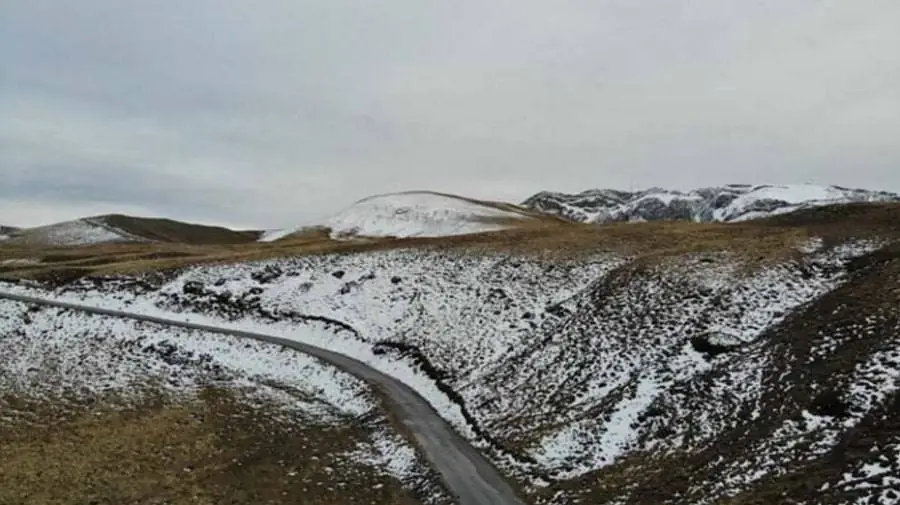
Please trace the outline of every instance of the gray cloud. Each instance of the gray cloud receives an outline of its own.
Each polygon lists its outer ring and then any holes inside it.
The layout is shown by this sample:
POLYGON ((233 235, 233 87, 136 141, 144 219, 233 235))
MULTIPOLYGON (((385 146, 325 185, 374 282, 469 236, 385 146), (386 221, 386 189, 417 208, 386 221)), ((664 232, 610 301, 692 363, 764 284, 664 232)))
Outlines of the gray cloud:
POLYGON ((542 189, 575 191, 592 187, 666 186, 683 188, 732 182, 813 182, 900 190, 900 59, 900 4, 892 0, 814 0, 746 2, 666 0, 462 1, 447 5, 409 0, 220 2, 216 0, 143 2, 34 0, 0 5, 0 222, 26 225, 102 212, 121 211, 251 227, 275 227, 315 221, 356 199, 373 193, 425 188, 514 201, 542 189))

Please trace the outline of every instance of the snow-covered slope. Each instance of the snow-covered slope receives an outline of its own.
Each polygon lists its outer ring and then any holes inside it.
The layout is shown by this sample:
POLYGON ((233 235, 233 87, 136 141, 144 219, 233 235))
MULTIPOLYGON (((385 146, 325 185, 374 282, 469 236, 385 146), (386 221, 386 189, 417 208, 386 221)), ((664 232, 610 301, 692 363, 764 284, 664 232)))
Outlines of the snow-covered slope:
POLYGON ((303 339, 355 356, 410 383, 465 435, 477 441, 502 467, 520 479, 536 503, 707 504, 743 495, 746 503, 776 503, 786 499, 817 504, 892 504, 890 491, 900 467, 900 424, 890 413, 900 406, 900 298, 900 251, 895 247, 869 254, 884 244, 875 239, 834 244, 813 241, 774 263, 759 266, 730 253, 690 254, 650 263, 607 253, 566 261, 514 256, 416 250, 304 257, 240 265, 197 267, 163 280, 122 278, 73 285, 54 295, 150 312, 180 312, 191 318, 303 339), (301 329, 324 318, 336 320, 330 332, 313 334, 301 329))
POLYGON ((19 230, 10 234, 7 241, 36 245, 57 246, 72 246, 124 242, 134 242, 145 241, 142 238, 111 226, 96 218, 85 218, 48 225, 19 230))
POLYGON ((260 232, 258 242, 273 242, 286 237, 327 237, 330 231, 329 228, 319 225, 313 226, 302 226, 294 228, 271 229, 260 232))
POLYGON ((272 229, 261 232, 258 242, 273 242, 283 238, 297 232, 297 230, 293 229, 272 229))
POLYGON ((835 186, 795 185, 730 185, 721 187, 705 188, 685 192, 656 188, 635 192, 611 190, 590 190, 573 195, 560 193, 544 192, 532 196, 523 203, 525 207, 582 222, 680 220, 703 222, 733 222, 772 216, 814 206, 857 202, 900 201, 900 195, 886 192, 844 188, 835 186))
POLYGON ((526 212, 454 196, 422 191, 379 195, 363 199, 333 216, 325 223, 335 238, 359 236, 378 237, 433 237, 477 233, 502 229, 513 225, 517 222, 533 218, 526 212))
MULTIPOLYGON (((329 467, 328 484, 342 488, 355 478, 355 467, 371 467, 379 476, 366 486, 376 490, 388 484, 396 487, 396 479, 428 494, 441 493, 425 482, 434 480, 413 448, 393 430, 366 383, 302 353, 286 352, 279 346, 202 332, 52 308, 41 307, 0 299, 0 396, 49 401, 56 412, 71 404, 100 406, 139 405, 141 401, 163 395, 171 402, 195 402, 209 386, 234 391, 238 400, 282 423, 298 431, 319 429, 324 432, 348 425, 367 428, 369 432, 344 452, 320 454, 329 467), (116 404, 103 404, 110 398, 116 398, 116 404)), ((0 430, 16 428, 18 423, 29 422, 30 412, 0 409, 0 430)), ((284 478, 295 477, 310 486, 322 484, 291 472, 288 462, 284 478)), ((325 445, 310 442, 311 454, 317 454, 325 445)))

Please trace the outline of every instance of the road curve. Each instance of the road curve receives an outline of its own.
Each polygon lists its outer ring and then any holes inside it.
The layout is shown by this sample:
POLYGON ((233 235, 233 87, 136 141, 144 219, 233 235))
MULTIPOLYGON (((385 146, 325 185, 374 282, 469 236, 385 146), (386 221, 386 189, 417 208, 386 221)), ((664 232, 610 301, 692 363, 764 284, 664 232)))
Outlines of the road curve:
POLYGON ((383 392, 395 417, 405 425, 433 469, 438 472, 447 488, 456 498, 461 505, 524 505, 504 478, 483 455, 441 418, 425 399, 408 386, 396 379, 374 369, 361 361, 316 346, 268 335, 205 325, 45 299, 0 292, 0 298, 20 302, 74 310, 88 313, 128 319, 255 340, 280 345, 313 356, 361 379, 383 392))

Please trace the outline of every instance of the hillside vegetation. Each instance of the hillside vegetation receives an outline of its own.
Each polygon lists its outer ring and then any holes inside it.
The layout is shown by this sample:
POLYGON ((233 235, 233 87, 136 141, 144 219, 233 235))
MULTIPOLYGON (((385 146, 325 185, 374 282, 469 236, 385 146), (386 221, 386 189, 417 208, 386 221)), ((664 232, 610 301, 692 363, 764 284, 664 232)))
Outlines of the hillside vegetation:
POLYGON ((555 220, 531 222, 516 228, 477 234, 440 237, 332 239, 326 229, 317 229, 272 242, 204 243, 208 240, 247 237, 229 232, 220 235, 202 230, 197 237, 185 237, 199 228, 174 228, 178 231, 166 232, 164 228, 152 228, 152 232, 179 241, 104 244, 69 247, 51 247, 14 243, 0 243, 0 278, 27 278, 62 282, 87 275, 112 275, 170 269, 199 264, 218 264, 313 254, 343 254, 392 249, 457 249, 480 253, 509 253, 566 258, 572 258, 604 251, 651 257, 695 251, 730 251, 760 259, 773 258, 792 253, 792 247, 812 236, 838 241, 875 234, 895 235, 900 232, 900 204, 852 204, 808 209, 792 214, 743 223, 705 223, 675 222, 611 223, 597 226, 555 220))

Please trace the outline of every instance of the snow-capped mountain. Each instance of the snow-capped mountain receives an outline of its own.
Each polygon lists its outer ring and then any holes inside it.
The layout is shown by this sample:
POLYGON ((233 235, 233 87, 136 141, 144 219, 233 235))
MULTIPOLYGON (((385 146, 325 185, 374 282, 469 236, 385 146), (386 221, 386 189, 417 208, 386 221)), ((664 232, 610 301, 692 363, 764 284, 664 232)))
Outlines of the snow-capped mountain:
POLYGON ((720 187, 703 188, 689 191, 679 191, 656 188, 633 192, 605 189, 589 190, 576 194, 541 192, 527 199, 522 205, 528 208, 581 222, 681 220, 700 222, 729 222, 749 220, 787 213, 808 207, 859 202, 900 201, 900 195, 888 192, 846 188, 835 186, 795 185, 748 185, 737 184, 720 187))
MULTIPOLYGON (((360 200, 327 219, 321 226, 330 230, 331 237, 337 239, 360 237, 387 237, 400 238, 453 236, 494 231, 516 226, 526 221, 538 219, 534 214, 525 209, 508 204, 481 201, 458 196, 427 191, 411 191, 371 196, 360 200)), ((300 232, 303 228, 266 231, 259 241, 267 242, 277 240, 300 232)))
POLYGON ((519 221, 532 218, 526 212, 500 208, 487 203, 455 196, 422 191, 372 196, 359 201, 330 218, 326 223, 334 237, 359 236, 392 237, 402 238, 413 237, 429 237, 468 234, 503 229, 519 221))

